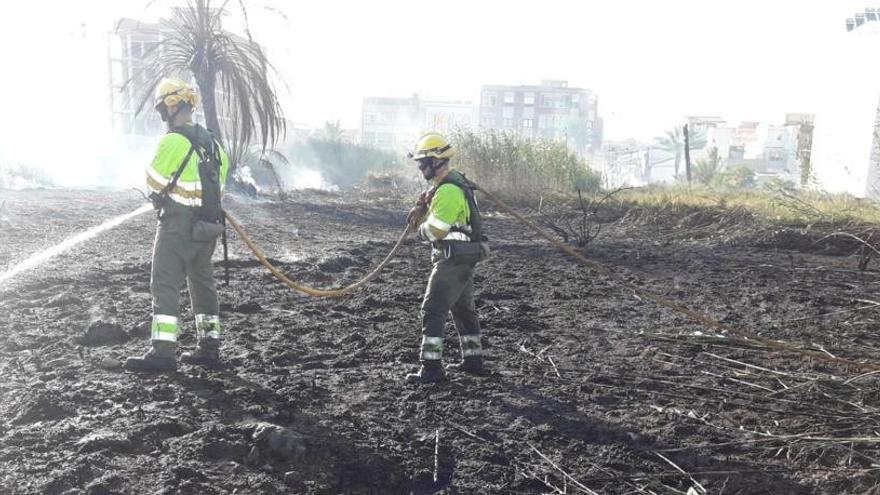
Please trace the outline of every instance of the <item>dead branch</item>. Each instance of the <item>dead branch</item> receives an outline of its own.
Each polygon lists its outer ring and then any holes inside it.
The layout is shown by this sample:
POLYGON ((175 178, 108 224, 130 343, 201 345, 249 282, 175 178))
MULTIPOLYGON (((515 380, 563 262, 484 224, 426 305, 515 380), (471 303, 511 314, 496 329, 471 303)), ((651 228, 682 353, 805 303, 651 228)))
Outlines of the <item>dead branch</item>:
POLYGON ((519 348, 519 351, 529 355, 533 357, 540 362, 549 362, 554 371, 558 378, 562 378, 557 367, 555 363, 549 355, 546 356, 546 358, 542 355, 552 346, 547 346, 537 353, 537 354, 529 350, 525 346, 525 341, 521 341, 519 348))
POLYGON ((548 354, 547 358, 558 378, 562 378, 556 365, 552 359, 553 358, 549 355, 548 354))
POLYGON ((742 380, 737 379, 727 376, 721 375, 707 371, 702 371, 702 373, 711 376, 731 381, 737 383, 756 388, 769 392, 775 392, 777 391, 770 388, 755 384, 742 380))
POLYGON ((708 493, 705 487, 704 487, 689 474, 669 459, 658 452, 655 452, 655 454, 665 461, 682 474, 686 475, 702 492, 704 494, 708 493))
POLYGON ((479 441, 486 443, 490 443, 488 440, 484 439, 469 431, 459 424, 449 420, 446 422, 455 429, 468 436, 479 441))
POLYGON ((846 232, 835 232, 824 236, 813 243, 814 245, 824 240, 829 238, 838 236, 847 237, 852 239, 860 243, 872 251, 876 254, 880 255, 880 251, 879 251, 873 246, 864 240, 857 236, 846 232))
MULTIPOLYGON (((715 470, 699 471, 691 473, 691 475, 704 476, 737 476, 747 474, 778 474, 801 473, 828 473, 826 472, 861 474, 877 473, 880 472, 880 468, 842 468, 835 466, 830 467, 795 468, 781 469, 752 469, 730 470, 715 470)), ((666 471, 668 472, 637 474, 639 475, 623 475, 600 477, 590 477, 583 479, 586 481, 614 481, 656 479, 674 476, 685 476, 678 472, 674 471, 666 471)))
POLYGON ((600 201, 587 201, 580 190, 577 191, 577 204, 573 209, 569 201, 561 201, 554 205, 545 205, 542 196, 539 224, 550 230, 563 239, 566 244, 573 244, 579 247, 584 247, 594 240, 600 234, 602 226, 596 221, 599 206, 614 194, 624 189, 620 189, 607 193, 600 201))
POLYGON ((563 469, 542 453, 533 445, 531 443, 527 443, 528 446, 555 469, 560 472, 563 476, 574 484, 574 485, 585 493, 592 495, 598 495, 598 493, 590 489, 579 482, 563 469))
POLYGON ((874 371, 873 371, 861 374, 849 379, 844 382, 845 385, 849 384, 854 381, 861 379, 861 378, 877 374, 880 374, 880 370, 876 370, 874 371))
POLYGON ((702 354, 718 359, 745 367, 771 373, 789 377, 795 377, 788 373, 778 371, 769 369, 735 360, 717 355, 709 352, 702 352, 702 354))

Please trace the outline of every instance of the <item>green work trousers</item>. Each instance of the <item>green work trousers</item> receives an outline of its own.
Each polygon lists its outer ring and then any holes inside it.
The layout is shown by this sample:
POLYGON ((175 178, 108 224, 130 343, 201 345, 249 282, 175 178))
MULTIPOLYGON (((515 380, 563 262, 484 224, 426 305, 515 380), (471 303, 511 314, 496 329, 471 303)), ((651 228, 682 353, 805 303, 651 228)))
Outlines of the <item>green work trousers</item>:
POLYGON ((159 223, 153 250, 151 278, 151 287, 153 314, 179 317, 179 293, 185 281, 187 283, 194 315, 218 315, 219 309, 217 294, 213 274, 212 258, 216 245, 216 240, 208 242, 200 242, 192 240, 191 231, 194 214, 185 208, 169 209, 159 223))
POLYGON ((451 310, 455 327, 458 333, 464 357, 481 355, 480 326, 474 303, 474 287, 473 282, 474 264, 457 264, 452 260, 440 258, 435 251, 433 258, 435 262, 429 278, 426 291, 421 308, 423 337, 421 353, 421 360, 440 360, 442 356, 442 340, 447 316, 451 310))

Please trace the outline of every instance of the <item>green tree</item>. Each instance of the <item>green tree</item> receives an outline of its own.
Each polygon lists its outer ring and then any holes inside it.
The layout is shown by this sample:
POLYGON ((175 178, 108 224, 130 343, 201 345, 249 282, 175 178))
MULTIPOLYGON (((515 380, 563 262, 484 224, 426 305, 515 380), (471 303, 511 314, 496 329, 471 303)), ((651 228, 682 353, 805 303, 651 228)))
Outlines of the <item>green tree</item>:
POLYGON ((741 165, 732 168, 722 173, 716 174, 713 181, 714 185, 728 189, 750 189, 756 186, 755 172, 745 166, 741 165))
MULTIPOLYGON (((213 130, 230 151, 232 172, 237 167, 249 144, 258 137, 263 150, 270 148, 285 133, 285 123, 271 75, 275 73, 261 46, 252 39, 247 28, 247 39, 228 32, 222 26, 222 17, 228 14, 227 1, 222 2, 220 6, 212 5, 211 0, 187 0, 185 6, 175 9, 167 32, 163 31, 163 35, 156 47, 146 54, 144 66, 144 83, 140 90, 145 91, 139 110, 152 100, 152 93, 162 78, 172 76, 195 79, 201 96, 207 127, 213 130), (221 109, 230 118, 222 126, 218 114, 221 109)), ((247 13, 242 2, 239 2, 246 20, 247 13)))
POLYGON ((694 180, 698 183, 706 185, 709 185, 715 177, 720 171, 722 162, 717 147, 712 146, 708 151, 708 158, 698 159, 696 162, 694 170, 694 180))

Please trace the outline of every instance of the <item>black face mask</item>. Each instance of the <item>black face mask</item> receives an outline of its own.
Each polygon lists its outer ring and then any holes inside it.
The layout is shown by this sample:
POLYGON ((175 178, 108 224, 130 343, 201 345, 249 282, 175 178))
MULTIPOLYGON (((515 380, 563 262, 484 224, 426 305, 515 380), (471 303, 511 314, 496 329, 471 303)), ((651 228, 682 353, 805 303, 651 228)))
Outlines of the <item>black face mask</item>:
POLYGON ((169 120, 169 115, 167 106, 163 103, 164 104, 160 104, 157 108, 158 113, 159 112, 161 120, 164 122, 168 122, 169 120))
POLYGON ((426 168, 430 170, 429 175, 425 176, 426 180, 432 179, 436 175, 436 170, 434 164, 434 158, 423 158, 418 161, 418 168, 424 173, 426 168))

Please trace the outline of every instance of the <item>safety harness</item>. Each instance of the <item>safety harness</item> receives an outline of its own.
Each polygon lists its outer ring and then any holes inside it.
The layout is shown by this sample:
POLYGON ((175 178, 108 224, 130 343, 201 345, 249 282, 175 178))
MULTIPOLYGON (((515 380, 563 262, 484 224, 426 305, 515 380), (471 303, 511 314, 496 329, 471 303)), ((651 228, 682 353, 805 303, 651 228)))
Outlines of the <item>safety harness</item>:
POLYGON ((449 232, 461 232, 468 236, 471 241, 451 240, 441 240, 433 243, 434 247, 442 251, 444 258, 451 260, 457 264, 475 264, 488 258, 490 251, 488 238, 484 235, 481 214, 474 193, 477 187, 474 183, 467 179, 462 172, 452 171, 436 186, 435 191, 441 186, 448 183, 457 186, 464 192, 470 211, 467 227, 452 226, 449 232))
POLYGON ((435 191, 445 184, 452 184, 458 187, 464 192, 470 211, 470 217, 468 221, 469 230, 459 226, 452 226, 449 232, 461 232, 469 236, 472 242, 480 242, 488 240, 483 233, 483 228, 481 214, 475 196, 476 185, 468 179, 463 173, 456 171, 452 171, 435 187, 435 191))
POLYGON ((221 163, 220 151, 210 131, 205 130, 208 139, 199 139, 200 126, 181 126, 170 131, 186 137, 191 145, 191 150, 174 177, 174 183, 186 166, 193 149, 199 156, 198 170, 202 193, 201 204, 198 208, 198 219, 210 223, 222 223, 224 218, 221 200, 220 173, 221 163))

